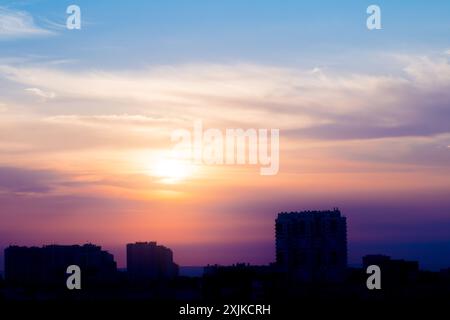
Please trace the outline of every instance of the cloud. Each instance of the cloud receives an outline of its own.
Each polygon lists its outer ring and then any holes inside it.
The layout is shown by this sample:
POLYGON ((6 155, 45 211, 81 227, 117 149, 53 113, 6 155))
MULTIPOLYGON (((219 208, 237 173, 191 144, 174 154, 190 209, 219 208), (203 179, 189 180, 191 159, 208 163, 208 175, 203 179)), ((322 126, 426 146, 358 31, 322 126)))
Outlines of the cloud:
POLYGON ((57 177, 54 173, 47 171, 25 169, 10 167, 0 167, 0 191, 18 193, 48 193, 51 189, 51 185, 57 177))
POLYGON ((173 119, 165 118, 154 117, 136 114, 128 114, 118 114, 96 115, 62 115, 47 117, 45 120, 52 123, 58 123, 78 125, 90 125, 109 126, 113 125, 116 127, 121 125, 125 125, 146 126, 144 127, 159 125, 173 125, 174 121, 173 119))
POLYGON ((285 170, 292 172, 301 167, 311 171, 331 170, 342 171, 358 162, 360 170, 380 170, 377 164, 392 165, 393 170, 402 170, 401 164, 444 166, 450 158, 446 147, 450 141, 450 106, 450 64, 441 57, 398 56, 392 59, 398 64, 388 75, 338 72, 327 69, 301 69, 249 64, 200 64, 154 67, 138 71, 65 70, 61 65, 0 65, 0 77, 4 83, 30 88, 26 92, 59 98, 46 100, 37 113, 35 107, 18 95, 15 107, 8 102, 8 113, 0 118, 0 136, 9 137, 7 141, 0 141, 0 154, 8 165, 24 160, 29 153, 42 166, 48 154, 56 154, 75 165, 77 160, 98 154, 115 161, 124 161, 123 154, 150 150, 155 152, 173 147, 170 137, 172 130, 180 128, 191 129, 194 120, 203 119, 204 128, 280 128, 285 170), (333 159, 334 167, 324 163, 324 159, 333 159))
POLYGON ((26 88, 25 91, 29 92, 37 96, 43 100, 44 101, 49 100, 47 99, 52 99, 56 97, 56 94, 53 92, 49 91, 45 91, 38 88, 26 88))
MULTIPOLYGON (((158 118, 185 120, 204 119, 209 125, 232 127, 247 127, 280 128, 293 137, 308 139, 330 140, 369 139, 412 136, 430 136, 450 132, 448 100, 450 102, 450 65, 447 59, 411 56, 395 57, 400 61, 396 76, 367 74, 337 73, 317 69, 305 70, 250 64, 233 64, 229 65, 201 64, 153 67, 142 71, 119 72, 115 71, 70 71, 54 68, 0 66, 0 75, 7 79, 30 87, 35 94, 48 97, 58 94, 58 101, 67 105, 76 104, 78 112, 93 115, 98 123, 112 120, 115 115, 133 114, 158 118), (114 115, 108 117, 107 110, 114 115)), ((94 118, 88 119, 82 116, 77 119, 93 122, 94 118)))
POLYGON ((163 123, 149 121, 137 123, 133 120, 119 117, 111 119, 105 119, 101 116, 51 116, 47 117, 37 116, 11 116, 0 117, 0 136, 9 138, 0 141, 0 154, 3 161, 26 154, 35 154, 34 160, 38 160, 37 154, 43 155, 55 152, 69 152, 77 150, 86 154, 89 150, 97 152, 101 149, 121 151, 128 149, 146 149, 157 148, 170 143, 170 128, 163 123))
POLYGON ((54 34, 52 31, 42 28, 36 25, 33 18, 29 13, 22 11, 16 11, 0 7, 0 40, 2 39, 21 38, 25 37, 46 36, 54 34))

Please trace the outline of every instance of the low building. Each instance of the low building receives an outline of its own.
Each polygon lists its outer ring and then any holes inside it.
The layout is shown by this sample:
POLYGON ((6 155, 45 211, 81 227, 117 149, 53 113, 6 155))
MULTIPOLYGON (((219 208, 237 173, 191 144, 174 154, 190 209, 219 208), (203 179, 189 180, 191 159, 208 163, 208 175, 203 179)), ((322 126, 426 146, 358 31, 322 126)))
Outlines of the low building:
POLYGON ((381 271, 381 277, 383 284, 388 285, 401 285, 407 283, 413 282, 417 280, 419 275, 419 263, 416 261, 409 261, 401 259, 391 259, 391 257, 384 255, 377 254, 373 255, 367 255, 363 257, 363 268, 366 270, 368 266, 375 265, 379 267, 381 271))
POLYGON ((64 286, 67 278, 67 267, 71 265, 76 265, 80 267, 82 276, 81 279, 83 285, 91 286, 109 283, 113 281, 117 271, 117 266, 112 255, 106 251, 101 250, 101 247, 91 244, 83 245, 51 245, 40 247, 30 247, 10 246, 5 249, 5 280, 11 284, 27 286, 64 286))
POLYGON ((178 276, 178 265, 173 262, 173 253, 169 248, 159 245, 155 242, 137 242, 132 244, 127 244, 127 270, 130 280, 138 282, 145 281, 172 279, 178 276))

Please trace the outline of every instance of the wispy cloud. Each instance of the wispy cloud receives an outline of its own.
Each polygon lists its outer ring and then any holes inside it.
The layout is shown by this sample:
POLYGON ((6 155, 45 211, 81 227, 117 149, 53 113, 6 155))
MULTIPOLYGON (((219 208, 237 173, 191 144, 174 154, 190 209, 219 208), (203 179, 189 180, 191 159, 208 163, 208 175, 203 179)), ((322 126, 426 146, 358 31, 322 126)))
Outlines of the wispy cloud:
MULTIPOLYGON (((392 58, 396 66, 389 75, 337 72, 315 68, 307 70, 251 64, 203 64, 154 67, 138 71, 108 71, 66 69, 60 65, 27 64, 19 66, 12 64, 0 64, 0 78, 8 85, 19 86, 47 101, 36 110, 35 106, 19 95, 14 105, 8 104, 9 113, 0 119, 0 135, 10 139, 0 143, 0 153, 11 163, 16 163, 21 155, 54 152, 71 154, 93 152, 103 152, 114 158, 127 150, 160 150, 170 147, 170 131, 179 128, 191 128, 193 119, 203 119, 205 127, 228 128, 278 128, 282 131, 284 151, 293 153, 283 159, 303 159, 298 155, 307 154, 313 159, 342 159, 346 161, 359 161, 371 171, 367 163, 414 163, 419 165, 444 166, 450 160, 447 146, 450 140, 449 107, 450 66, 446 58, 405 56, 392 58)), ((305 164, 296 162, 284 167, 309 166, 321 170, 319 162, 305 164)))
POLYGON ((7 39, 28 37, 43 36, 48 36, 54 34, 52 31, 43 28, 36 25, 34 20, 32 16, 27 12, 23 11, 17 11, 1 7, 0 6, 0 39, 7 39))
POLYGON ((49 91, 45 91, 41 89, 37 88, 27 88, 24 90, 33 94, 42 99, 42 101, 46 101, 46 100, 55 98, 56 96, 57 95, 53 92, 49 91))
POLYGON ((45 193, 49 192, 51 188, 50 186, 51 182, 55 177, 51 172, 43 171, 39 171, 26 169, 22 169, 11 167, 0 167, 0 192, 9 191, 7 192, 22 193, 45 193))
MULTIPOLYGON (((105 71, 66 71, 60 68, 0 66, 0 76, 29 87, 28 91, 46 98, 58 97, 58 101, 68 104, 77 100, 78 111, 90 115, 106 114, 105 110, 113 114, 124 114, 147 115, 158 118, 185 119, 200 118, 223 125, 257 126, 270 127, 274 124, 298 137, 330 140, 367 139, 412 136, 429 136, 450 132, 450 128, 447 120, 450 115, 448 88, 450 84, 450 65, 447 59, 409 56, 401 58, 398 75, 346 74, 314 70, 302 70, 251 64, 221 65, 204 64, 157 67, 141 71, 127 72, 105 71), (95 109, 82 108, 90 103, 95 104, 95 109), (240 112, 238 120, 231 111, 240 112)), ((98 122, 112 119, 102 117, 98 122)))

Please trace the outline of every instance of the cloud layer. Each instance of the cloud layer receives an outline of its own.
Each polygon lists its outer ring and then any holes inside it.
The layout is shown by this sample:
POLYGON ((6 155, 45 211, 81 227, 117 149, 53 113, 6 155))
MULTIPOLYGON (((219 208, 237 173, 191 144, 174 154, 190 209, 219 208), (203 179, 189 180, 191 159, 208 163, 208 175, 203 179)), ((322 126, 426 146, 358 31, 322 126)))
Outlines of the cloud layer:
MULTIPOLYGON (((1 97, 0 106, 6 106, 0 114, 0 204, 6 211, 0 214, 8 223, 0 226, 2 232, 22 237, 31 243, 62 239, 73 242, 89 240, 112 245, 152 237, 173 246, 194 248, 207 243, 216 248, 225 248, 231 243, 240 243, 249 250, 236 253, 235 257, 248 257, 251 250, 260 250, 251 262, 264 263, 271 261, 273 252, 261 250, 273 241, 273 217, 278 211, 341 206, 351 222, 349 237, 355 245, 376 243, 381 229, 388 242, 405 243, 414 239, 420 242, 448 241, 450 172, 450 65, 447 57, 392 56, 388 57, 397 68, 386 74, 341 72, 319 69, 302 69, 252 64, 198 64, 155 67, 137 71, 97 70, 79 70, 58 64, 5 63, 0 65, 1 97), (172 130, 179 128, 191 129, 194 120, 203 120, 204 128, 281 128, 280 174, 268 180, 258 176, 257 170, 246 167, 204 168, 180 185, 164 185, 150 173, 157 154, 173 147, 170 137, 172 130)), ((197 257, 182 256, 180 263, 195 263, 203 252, 197 257)), ((223 257, 210 255, 207 262, 224 263, 223 257)))
POLYGON ((11 10, 0 6, 0 40, 4 39, 21 38, 26 37, 45 36, 52 35, 52 32, 46 29, 40 27, 36 25, 33 18, 29 13, 23 11, 19 11, 11 10))
POLYGON ((281 128, 284 141, 284 150, 288 153, 296 149, 312 154, 322 147, 322 152, 337 159, 353 157, 374 162, 404 160, 406 156, 426 162, 423 152, 428 155, 428 164, 441 164, 449 159, 450 113, 450 65, 447 57, 400 56, 391 54, 390 58, 398 68, 387 75, 340 73, 319 69, 307 70, 250 64, 215 65, 201 64, 155 67, 140 71, 89 71, 67 70, 50 65, 41 67, 6 65, 0 65, 0 78, 11 86, 20 88, 39 97, 40 101, 30 101, 27 96, 18 94, 15 101, 1 119, 0 133, 10 138, 0 146, 0 151, 15 153, 21 150, 42 150, 83 150, 103 148, 125 149, 134 148, 159 148, 169 143, 171 130, 178 128, 191 128, 193 120, 202 119, 206 127, 229 128, 281 128), (355 141, 371 141, 365 144, 355 141))

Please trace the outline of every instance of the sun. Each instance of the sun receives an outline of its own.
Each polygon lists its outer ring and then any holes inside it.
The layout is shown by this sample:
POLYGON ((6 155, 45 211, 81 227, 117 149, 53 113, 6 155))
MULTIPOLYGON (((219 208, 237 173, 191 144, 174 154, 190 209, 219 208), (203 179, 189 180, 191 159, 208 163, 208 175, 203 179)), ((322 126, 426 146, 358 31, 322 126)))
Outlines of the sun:
POLYGON ((180 183, 192 178, 200 172, 200 167, 194 163, 188 154, 174 152, 171 150, 151 150, 149 151, 141 151, 128 157, 133 161, 133 166, 143 173, 151 177, 155 178, 158 182, 166 184, 175 184, 180 183))
POLYGON ((194 170, 193 166, 190 162, 182 160, 176 159, 160 159, 155 162, 151 169, 151 174, 161 179, 161 182, 171 184, 180 182, 186 179, 192 175, 194 170))

